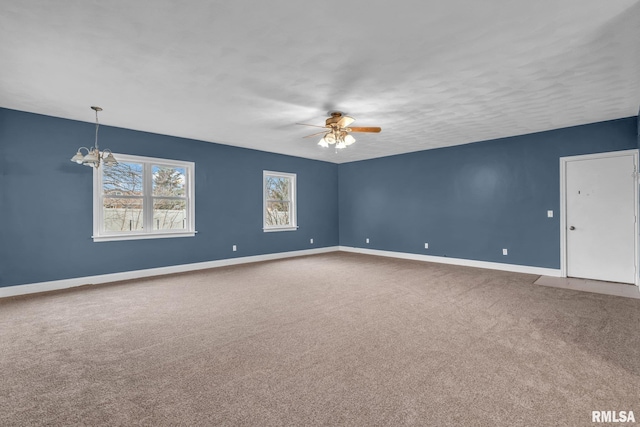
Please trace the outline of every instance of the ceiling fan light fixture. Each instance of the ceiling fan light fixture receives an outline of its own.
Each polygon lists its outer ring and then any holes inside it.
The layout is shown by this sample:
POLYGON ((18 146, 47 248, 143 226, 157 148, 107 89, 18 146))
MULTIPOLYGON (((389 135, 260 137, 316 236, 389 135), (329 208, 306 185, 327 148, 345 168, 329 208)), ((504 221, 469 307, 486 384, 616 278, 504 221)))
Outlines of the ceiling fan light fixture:
POLYGON ((357 141, 350 133, 351 132, 380 133, 381 127, 353 127, 349 126, 356 120, 351 117, 343 115, 340 111, 329 112, 331 116, 325 120, 326 126, 319 126, 311 124, 301 123, 296 123, 302 125, 323 128, 327 129, 324 132, 320 132, 305 136, 304 138, 312 137, 324 133, 323 137, 317 144, 326 149, 330 145, 335 145, 336 150, 345 148, 357 141))
POLYGON ((329 144, 335 144, 336 142, 336 138, 334 134, 332 133, 327 133, 323 139, 329 144))

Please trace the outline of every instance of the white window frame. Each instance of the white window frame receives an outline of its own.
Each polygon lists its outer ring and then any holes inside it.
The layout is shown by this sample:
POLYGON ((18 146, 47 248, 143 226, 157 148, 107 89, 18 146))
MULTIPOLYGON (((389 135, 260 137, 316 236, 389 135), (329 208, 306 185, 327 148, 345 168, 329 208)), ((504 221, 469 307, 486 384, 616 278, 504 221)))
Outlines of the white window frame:
POLYGON ((152 226, 147 226, 140 231, 108 232, 104 230, 103 205, 103 178, 102 171, 106 166, 102 163, 99 168, 93 168, 93 241, 98 242, 178 237, 192 237, 196 235, 195 226, 195 163, 186 161, 113 153, 114 157, 119 161, 125 163, 137 163, 143 165, 143 210, 144 214, 143 225, 152 224, 153 214, 152 166, 180 167, 185 169, 186 179, 187 224, 185 230, 154 230, 152 226))
POLYGON ((297 220, 297 185, 296 181, 297 175, 294 173, 289 173, 263 170, 263 204, 262 208, 263 214, 263 232, 293 231, 298 229, 297 220), (266 221, 267 195, 266 186, 266 181, 268 176, 290 179, 291 184, 290 187, 290 200, 289 204, 290 208, 290 214, 291 224, 286 226, 267 226, 266 221))

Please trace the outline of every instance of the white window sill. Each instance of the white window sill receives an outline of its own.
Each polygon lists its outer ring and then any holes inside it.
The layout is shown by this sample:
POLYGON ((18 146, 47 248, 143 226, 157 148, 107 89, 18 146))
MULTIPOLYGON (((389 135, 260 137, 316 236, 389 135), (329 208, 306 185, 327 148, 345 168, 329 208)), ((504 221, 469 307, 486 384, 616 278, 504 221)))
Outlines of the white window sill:
POLYGON ((286 227, 275 227, 263 228, 263 231, 266 232, 270 232, 289 231, 294 231, 298 229, 300 227, 296 226, 288 226, 286 227))
POLYGON ((162 233, 145 233, 117 234, 97 236, 92 236, 93 242, 121 241, 126 240, 139 240, 148 239, 169 238, 190 237, 194 237, 197 232, 166 232, 162 233))

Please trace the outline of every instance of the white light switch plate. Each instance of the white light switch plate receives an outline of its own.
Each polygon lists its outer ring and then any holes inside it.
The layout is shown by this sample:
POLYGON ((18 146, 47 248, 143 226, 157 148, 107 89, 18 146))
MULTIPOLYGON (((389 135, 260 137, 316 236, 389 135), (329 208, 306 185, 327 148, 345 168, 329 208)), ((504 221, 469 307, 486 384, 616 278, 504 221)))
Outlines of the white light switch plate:
POLYGON ((547 212, 547 216, 550 218, 552 218, 554 214, 553 215, 553 210, 548 210, 547 212))

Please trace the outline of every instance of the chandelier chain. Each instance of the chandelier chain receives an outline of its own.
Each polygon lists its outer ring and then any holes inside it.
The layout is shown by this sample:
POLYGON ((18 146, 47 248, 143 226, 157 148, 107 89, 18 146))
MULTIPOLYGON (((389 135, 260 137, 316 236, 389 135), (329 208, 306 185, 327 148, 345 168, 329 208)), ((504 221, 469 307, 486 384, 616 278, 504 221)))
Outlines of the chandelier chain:
POLYGON ((98 115, 98 111, 96 108, 95 112, 96 118, 96 126, 95 137, 95 141, 94 145, 97 151, 98 149, 98 130, 99 126, 98 115))

